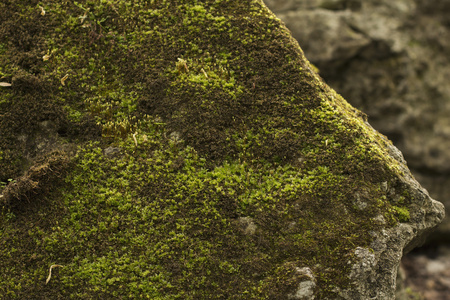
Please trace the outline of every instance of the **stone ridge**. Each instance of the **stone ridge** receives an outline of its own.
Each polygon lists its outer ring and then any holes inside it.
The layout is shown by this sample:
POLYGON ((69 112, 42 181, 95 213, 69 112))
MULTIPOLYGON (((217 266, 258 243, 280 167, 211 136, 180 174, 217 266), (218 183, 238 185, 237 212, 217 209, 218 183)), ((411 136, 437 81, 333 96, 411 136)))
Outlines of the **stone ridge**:
POLYGON ((416 246, 422 236, 443 218, 443 208, 420 188, 411 176, 401 155, 387 139, 372 129, 364 116, 321 80, 283 24, 259 1, 216 0, 84 1, 69 3, 57 1, 19 3, 7 0, 0 3, 0 81, 13 84, 0 90, 1 119, 0 124, 0 179, 3 183, 1 215, 0 272, 9 275, 0 280, 0 294, 5 298, 83 298, 218 299, 304 299, 357 299, 377 296, 385 300, 393 297, 396 270, 403 248, 416 246))

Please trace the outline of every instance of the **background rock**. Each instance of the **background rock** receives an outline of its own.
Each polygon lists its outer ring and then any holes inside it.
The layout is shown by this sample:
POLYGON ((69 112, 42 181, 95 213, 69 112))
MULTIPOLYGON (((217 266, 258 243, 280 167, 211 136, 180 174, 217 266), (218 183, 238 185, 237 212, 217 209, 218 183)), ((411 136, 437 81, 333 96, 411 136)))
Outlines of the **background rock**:
MULTIPOLYGON (((447 300, 450 293, 450 257, 449 248, 441 246, 425 253, 420 251, 418 251, 405 257, 402 261, 402 266, 405 277, 405 287, 410 287, 405 289, 407 293, 404 296, 408 294, 418 296, 414 299, 439 300, 447 300)), ((403 297, 398 299, 411 299, 409 298, 403 297)))

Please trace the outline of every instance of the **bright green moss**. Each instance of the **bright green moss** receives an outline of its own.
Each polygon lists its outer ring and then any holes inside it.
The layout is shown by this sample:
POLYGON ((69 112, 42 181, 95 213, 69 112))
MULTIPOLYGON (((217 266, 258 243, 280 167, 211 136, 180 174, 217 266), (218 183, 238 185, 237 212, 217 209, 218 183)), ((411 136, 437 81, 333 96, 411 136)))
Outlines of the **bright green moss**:
POLYGON ((410 218, 410 214, 408 208, 404 207, 393 206, 393 209, 396 213, 399 221, 402 222, 408 222, 410 218))

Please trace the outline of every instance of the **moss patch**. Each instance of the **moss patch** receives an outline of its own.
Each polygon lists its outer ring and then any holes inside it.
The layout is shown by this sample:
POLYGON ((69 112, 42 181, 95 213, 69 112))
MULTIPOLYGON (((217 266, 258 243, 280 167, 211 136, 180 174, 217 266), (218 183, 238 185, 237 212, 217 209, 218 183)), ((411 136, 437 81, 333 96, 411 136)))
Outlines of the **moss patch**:
POLYGON ((371 237, 366 233, 407 220, 408 197, 398 204, 387 195, 386 185, 397 187, 398 164, 385 153, 387 141, 365 125, 363 115, 351 107, 318 77, 282 24, 258 1, 103 1, 72 2, 4 1, 0 4, 0 74, 2 81, 12 82, 12 87, 0 89, 0 182, 10 182, 3 190, 1 225, 0 268, 2 275, 0 293, 4 298, 59 298, 240 299, 278 299, 292 293, 304 278, 296 273, 296 268, 309 267, 318 281, 316 294, 319 299, 336 297, 335 288, 347 288, 349 269, 356 247, 370 247, 371 237), (50 122, 56 144, 45 151, 37 151, 46 132, 42 127, 43 122, 50 122), (54 263, 65 267, 54 269, 50 282, 45 284, 49 269, 54 263), (67 149, 78 144, 76 155, 67 149))

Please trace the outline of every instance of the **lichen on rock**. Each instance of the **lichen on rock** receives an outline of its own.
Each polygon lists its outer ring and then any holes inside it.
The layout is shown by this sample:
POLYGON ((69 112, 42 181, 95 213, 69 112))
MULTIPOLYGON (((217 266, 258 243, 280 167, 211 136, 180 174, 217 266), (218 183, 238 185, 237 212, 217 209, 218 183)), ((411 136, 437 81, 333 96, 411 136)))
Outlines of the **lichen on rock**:
POLYGON ((321 80, 283 24, 259 1, 165 1, 49 1, 45 3, 5 1, 0 5, 0 62, 2 81, 13 83, 0 91, 1 120, 0 181, 25 179, 51 157, 68 168, 46 168, 52 175, 43 188, 37 184, 27 191, 25 202, 11 183, 6 186, 8 201, 2 201, 0 268, 6 276, 0 283, 0 295, 12 298, 72 298, 229 299, 270 299, 311 297, 327 299, 371 296, 374 279, 386 286, 378 294, 391 298, 395 288, 395 271, 403 250, 415 246, 443 217, 442 206, 427 195, 410 175, 401 156, 388 140, 370 127, 364 116, 321 80), (51 124, 52 142, 42 142, 42 133, 35 131, 41 123, 51 124), (51 281, 45 286, 49 266, 56 264, 65 266, 54 270, 51 281), (39 143, 17 139, 21 136, 38 137, 39 143), (396 258, 387 262, 386 253, 396 258), (365 262, 368 252, 373 263, 365 262), (47 147, 33 149, 42 143, 47 147))

